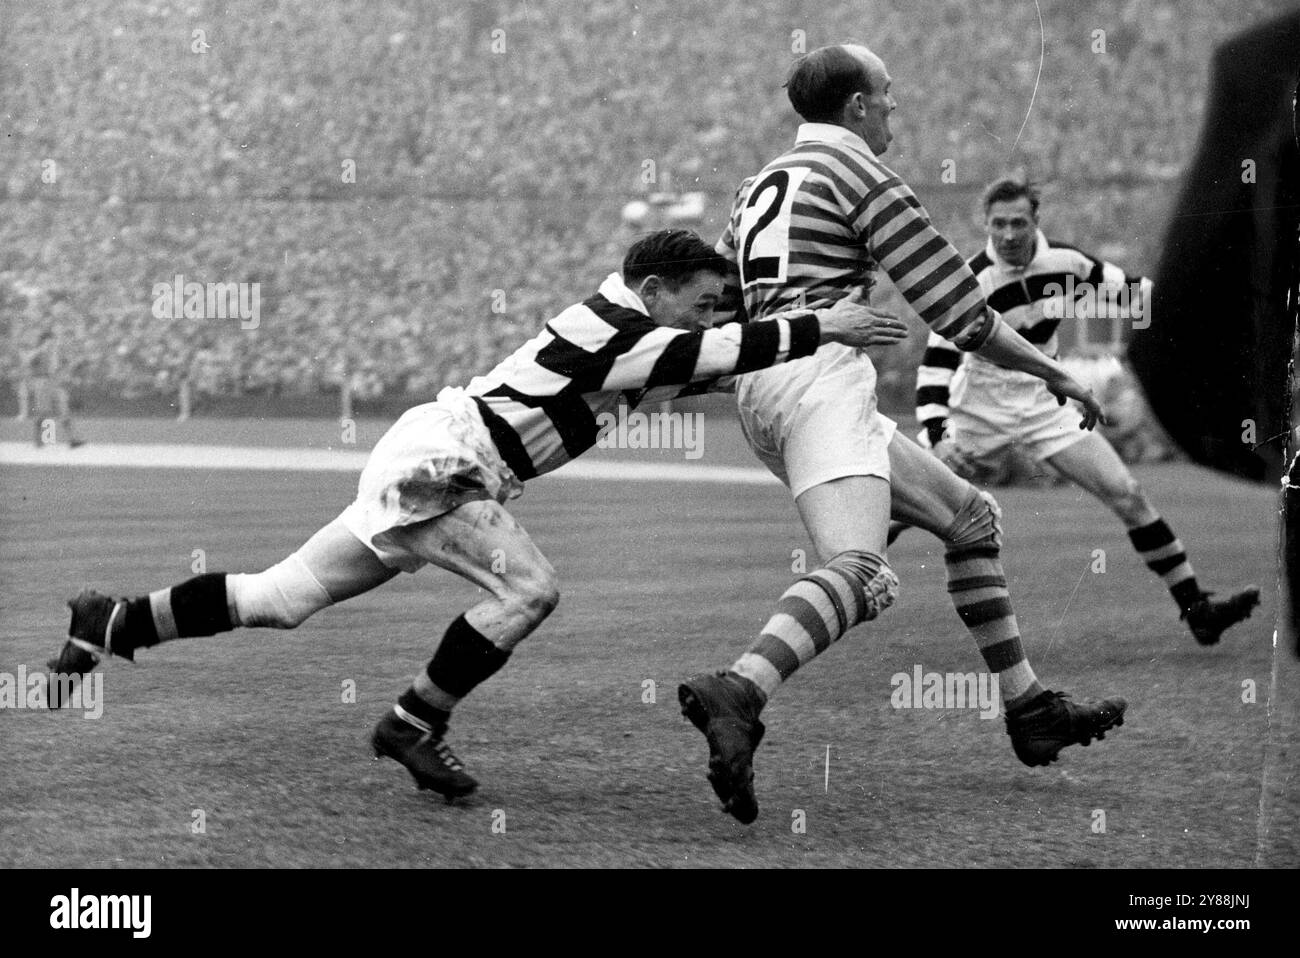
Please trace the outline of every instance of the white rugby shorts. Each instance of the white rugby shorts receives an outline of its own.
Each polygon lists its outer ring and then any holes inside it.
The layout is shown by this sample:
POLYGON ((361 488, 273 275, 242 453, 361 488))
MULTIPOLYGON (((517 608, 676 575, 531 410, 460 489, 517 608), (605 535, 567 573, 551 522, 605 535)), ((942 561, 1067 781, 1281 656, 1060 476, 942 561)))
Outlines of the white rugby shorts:
POLYGON ((750 447, 767 468, 788 487, 795 498, 814 486, 848 476, 873 476, 890 480, 888 447, 897 425, 877 410, 875 370, 867 356, 823 358, 819 355, 740 377, 737 383, 737 404, 742 428, 750 447))
POLYGON ((1071 446, 1089 434, 1079 426, 1083 413, 1071 402, 1061 405, 1042 380, 1016 371, 1005 370, 988 363, 967 361, 957 370, 950 387, 949 429, 954 443, 980 466, 991 466, 1002 459, 1013 444, 1036 460, 1043 461, 1071 446))
POLYGON ((502 504, 521 494, 524 487, 500 456, 473 400, 461 388, 447 387, 438 394, 437 401, 409 408, 375 445, 360 477, 356 499, 340 515, 342 523, 387 566, 413 572, 426 563, 389 534, 394 529, 433 519, 471 501, 494 500, 502 504))

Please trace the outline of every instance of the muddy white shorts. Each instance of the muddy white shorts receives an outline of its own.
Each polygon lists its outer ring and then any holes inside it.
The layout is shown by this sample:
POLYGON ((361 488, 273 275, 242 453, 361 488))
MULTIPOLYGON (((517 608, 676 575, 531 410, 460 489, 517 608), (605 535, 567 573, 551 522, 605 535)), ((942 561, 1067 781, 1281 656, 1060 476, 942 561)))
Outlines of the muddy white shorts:
POLYGON ((470 501, 491 500, 503 503, 521 494, 524 487, 500 456, 472 398, 459 388, 444 388, 435 401, 408 409, 376 444, 361 474, 356 500, 343 511, 339 519, 387 566, 413 572, 426 563, 390 535, 391 530, 436 518, 470 501))

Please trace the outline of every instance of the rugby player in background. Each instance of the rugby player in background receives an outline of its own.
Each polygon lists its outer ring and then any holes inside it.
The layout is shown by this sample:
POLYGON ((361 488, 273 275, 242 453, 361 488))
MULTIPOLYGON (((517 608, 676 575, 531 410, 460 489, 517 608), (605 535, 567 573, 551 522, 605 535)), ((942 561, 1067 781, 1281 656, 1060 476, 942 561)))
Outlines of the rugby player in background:
MULTIPOLYGON (((745 823, 758 817, 751 758, 765 730, 758 714, 780 684, 854 626, 874 618, 894 601, 899 584, 884 555, 890 516, 931 531, 945 543, 949 595, 1001 690, 1004 716, 1015 754, 1028 766, 1049 764, 1069 744, 1087 744, 1123 721, 1124 699, 1077 703, 1041 685, 1026 657, 999 557, 1001 534, 997 504, 905 436, 876 409, 874 365, 860 350, 834 347, 779 372, 741 376, 737 385, 738 410, 747 439, 760 460, 788 486, 823 566, 790 586, 756 641, 728 670, 696 676, 678 688, 684 715, 707 737, 710 781, 728 813, 745 823)), ((1090 391, 1000 320, 957 251, 934 228, 910 189, 877 159, 893 139, 888 120, 896 105, 885 63, 864 46, 833 45, 813 51, 795 61, 786 84, 791 103, 803 119, 794 146, 740 185, 719 251, 737 266, 744 311, 754 320, 801 303, 826 303, 859 288, 871 289, 882 268, 929 327, 961 348, 1043 380, 1052 391, 1079 400, 1085 407, 1080 427, 1091 429, 1102 413, 1090 391)))
POLYGON ((548 616, 560 598, 553 568, 503 504, 521 494, 523 482, 558 468, 597 443, 599 416, 625 403, 654 402, 705 389, 717 378, 811 355, 824 343, 862 346, 900 342, 907 334, 902 320, 846 299, 827 309, 789 311, 764 322, 710 329, 730 266, 693 232, 664 230, 633 243, 619 273, 610 273, 594 296, 567 309, 486 375, 441 391, 436 401, 409 409, 376 444, 361 475, 356 500, 287 559, 258 574, 208 573, 134 599, 115 599, 87 589, 71 601, 70 638, 50 668, 57 673, 85 673, 106 653, 134 661, 135 651, 172 639, 213 635, 241 627, 294 628, 316 612, 430 563, 456 573, 490 594, 451 623, 426 668, 378 724, 372 736, 374 751, 403 763, 419 785, 454 799, 477 787, 444 739, 454 705, 503 666, 514 648, 548 616))
MULTIPOLYGON (((1037 379, 986 360, 979 354, 964 355, 943 337, 931 334, 917 376, 917 417, 935 454, 958 473, 974 480, 1014 443, 1101 501, 1121 520, 1139 557, 1163 581, 1197 642, 1205 646, 1216 644, 1225 630, 1246 618, 1259 602, 1259 589, 1251 586, 1217 601, 1201 589, 1184 548, 1105 436, 1074 428, 1077 415, 1037 379)), ((1039 193, 1025 181, 1007 176, 989 185, 984 197, 986 249, 968 261, 990 305, 1029 341, 1053 358, 1059 354, 1057 327, 1073 303, 1066 301, 1072 294, 1097 304, 1097 312, 1141 318, 1152 291, 1150 279, 1127 276, 1120 268, 1063 243, 1048 240, 1038 225, 1039 193)))

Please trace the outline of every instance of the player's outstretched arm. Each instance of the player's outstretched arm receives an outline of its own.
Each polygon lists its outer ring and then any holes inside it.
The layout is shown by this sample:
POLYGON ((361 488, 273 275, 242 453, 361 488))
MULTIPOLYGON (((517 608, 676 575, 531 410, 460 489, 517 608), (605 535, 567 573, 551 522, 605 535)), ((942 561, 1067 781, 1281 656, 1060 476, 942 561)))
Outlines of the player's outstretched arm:
POLYGON ((909 304, 931 330, 967 352, 976 349, 987 339, 998 319, 988 308, 976 277, 954 246, 933 227, 924 209, 904 182, 893 175, 877 186, 851 222, 870 253, 909 304))
POLYGON ((1080 427, 1091 430, 1099 421, 1102 425, 1109 423, 1092 391, 1077 380, 1056 361, 1047 356, 1004 323, 998 322, 990 337, 975 352, 997 365, 1027 373, 1043 380, 1063 404, 1065 398, 1074 398, 1084 406, 1084 414, 1080 427))
POLYGON ((749 372, 812 355, 819 346, 832 342, 855 347, 890 345, 907 338, 907 325, 891 313, 867 305, 850 295, 825 308, 790 311, 765 320, 689 332, 668 327, 657 327, 641 334, 634 345, 617 357, 599 386, 601 390, 636 389, 680 385, 716 377, 749 372))
POLYGON ((907 338, 908 326, 894 314, 870 305, 863 290, 856 289, 829 306, 815 309, 815 313, 820 321, 823 343, 832 342, 859 348, 893 345, 907 338))
POLYGON ((912 307, 933 330, 965 351, 977 351, 989 361, 1042 378, 1058 397, 1071 397, 1085 405, 1081 427, 1089 429, 1106 420, 1093 393, 1006 325, 987 304, 975 276, 951 244, 933 228, 928 217, 910 189, 897 177, 881 185, 854 222, 870 251, 912 307))

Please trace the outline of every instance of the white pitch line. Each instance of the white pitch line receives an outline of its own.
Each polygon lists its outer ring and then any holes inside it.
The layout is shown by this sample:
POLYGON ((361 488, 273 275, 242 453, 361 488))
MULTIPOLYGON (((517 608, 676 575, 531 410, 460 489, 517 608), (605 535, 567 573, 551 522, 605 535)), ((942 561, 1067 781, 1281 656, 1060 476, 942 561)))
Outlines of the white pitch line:
MULTIPOLYGON (((274 448, 186 444, 91 443, 74 450, 63 445, 41 448, 19 442, 0 442, 0 466, 50 466, 96 468, 131 468, 361 473, 369 453, 353 450, 274 448)), ((696 463, 602 462, 581 460, 567 464, 544 478, 614 481, 650 481, 716 483, 734 485, 778 485, 778 480, 763 468, 708 466, 696 463)))
POLYGON ((76 449, 61 445, 41 448, 18 442, 0 442, 0 464, 11 465, 109 468, 148 468, 173 469, 338 472, 360 472, 366 461, 367 452, 358 451, 269 448, 190 444, 91 443, 76 449))

